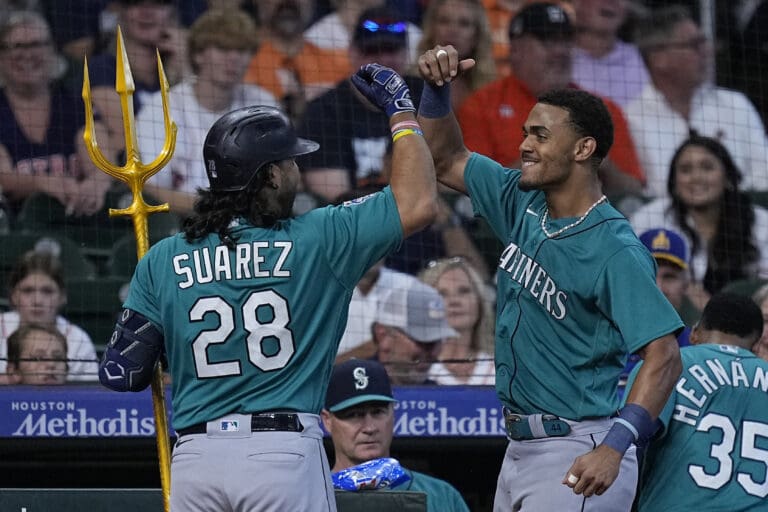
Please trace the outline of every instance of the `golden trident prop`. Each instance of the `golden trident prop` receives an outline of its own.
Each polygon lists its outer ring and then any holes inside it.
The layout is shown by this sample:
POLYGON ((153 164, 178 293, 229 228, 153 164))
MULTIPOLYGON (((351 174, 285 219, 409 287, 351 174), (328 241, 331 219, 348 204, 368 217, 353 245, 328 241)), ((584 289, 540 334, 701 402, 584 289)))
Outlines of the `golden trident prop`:
MULTIPOLYGON (((128 216, 132 218, 137 246, 137 255, 140 260, 149 248, 147 218, 149 214, 169 211, 168 203, 152 207, 143 200, 142 191, 144 183, 166 165, 172 156, 175 149, 177 127, 170 117, 168 103, 168 92, 169 86, 158 50, 157 59, 166 135, 163 147, 156 159, 147 165, 141 162, 135 130, 132 96, 135 88, 120 28, 118 26, 117 35, 116 60, 117 69, 116 78, 116 91, 120 97, 125 138, 126 164, 122 167, 110 163, 99 149, 94 132, 94 123, 87 58, 85 60, 82 96, 85 103, 86 119, 86 127, 84 137, 89 154, 96 166, 109 175, 126 183, 131 189, 133 200, 129 207, 122 209, 109 209, 109 216, 128 216)), ((161 364, 158 362, 154 370, 152 385, 153 406, 164 509, 168 512, 170 493, 170 449, 161 364)))

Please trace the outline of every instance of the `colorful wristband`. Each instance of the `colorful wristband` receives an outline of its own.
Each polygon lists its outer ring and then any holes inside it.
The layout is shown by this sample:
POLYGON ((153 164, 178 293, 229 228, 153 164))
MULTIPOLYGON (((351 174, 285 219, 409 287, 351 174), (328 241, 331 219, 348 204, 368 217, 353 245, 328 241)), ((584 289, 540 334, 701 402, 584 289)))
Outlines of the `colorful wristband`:
POLYGON ((416 130, 421 130, 421 127, 418 122, 414 121, 404 121, 394 124, 391 128, 391 133, 393 134, 402 129, 407 128, 412 128, 416 130))
POLYGON ((423 131, 409 128, 400 130, 394 133, 392 138, 393 143, 401 138, 412 134, 423 135, 423 131))

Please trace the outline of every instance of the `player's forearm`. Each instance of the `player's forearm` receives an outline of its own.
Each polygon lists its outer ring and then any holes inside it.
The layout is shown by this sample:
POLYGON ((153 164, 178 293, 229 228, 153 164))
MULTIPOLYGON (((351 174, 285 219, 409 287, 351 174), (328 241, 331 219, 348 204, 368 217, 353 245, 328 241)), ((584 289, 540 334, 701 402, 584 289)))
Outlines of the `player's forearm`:
POLYGON ((653 419, 657 418, 667 401, 682 370, 682 365, 678 345, 674 336, 670 334, 654 341, 645 347, 641 354, 644 360, 626 402, 639 405, 646 409, 653 419))
POLYGON ((461 129, 454 113, 450 108, 449 94, 450 90, 448 85, 439 87, 426 83, 418 116, 418 120, 421 125, 434 162, 438 180, 455 189, 465 193, 463 184, 455 183, 456 179, 451 179, 451 174, 457 174, 461 176, 463 172, 451 172, 453 167, 460 166, 462 171, 469 154, 464 144, 461 129))
MULTIPOLYGON (((390 182, 393 193, 396 198, 405 237, 424 228, 433 222, 437 214, 437 189, 432 158, 424 138, 416 133, 399 137, 393 144, 392 165, 390 182)), ((391 118, 390 125, 394 126, 399 123, 416 121, 412 113, 399 113, 391 118)))

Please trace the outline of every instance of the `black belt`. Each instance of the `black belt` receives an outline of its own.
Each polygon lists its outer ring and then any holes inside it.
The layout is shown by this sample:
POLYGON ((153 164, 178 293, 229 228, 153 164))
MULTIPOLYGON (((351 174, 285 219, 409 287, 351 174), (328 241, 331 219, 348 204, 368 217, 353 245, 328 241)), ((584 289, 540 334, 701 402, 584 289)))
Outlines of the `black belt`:
MULTIPOLYGON (((251 432, 273 431, 294 432, 302 432, 304 428, 300 421, 299 415, 295 413, 260 413, 251 415, 251 432)), ((181 429, 177 431, 178 437, 193 434, 203 434, 207 433, 207 423, 205 422, 181 429)))

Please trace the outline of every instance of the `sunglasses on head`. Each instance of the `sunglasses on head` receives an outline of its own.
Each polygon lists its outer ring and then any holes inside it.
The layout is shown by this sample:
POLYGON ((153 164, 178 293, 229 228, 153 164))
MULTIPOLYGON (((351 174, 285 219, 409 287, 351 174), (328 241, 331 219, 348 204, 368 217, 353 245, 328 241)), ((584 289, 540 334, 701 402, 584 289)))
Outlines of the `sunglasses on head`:
POLYGON ((406 31, 406 22, 400 22, 390 23, 386 24, 377 22, 372 20, 365 20, 362 25, 365 30, 373 33, 380 32, 387 32, 396 34, 400 34, 406 31))

